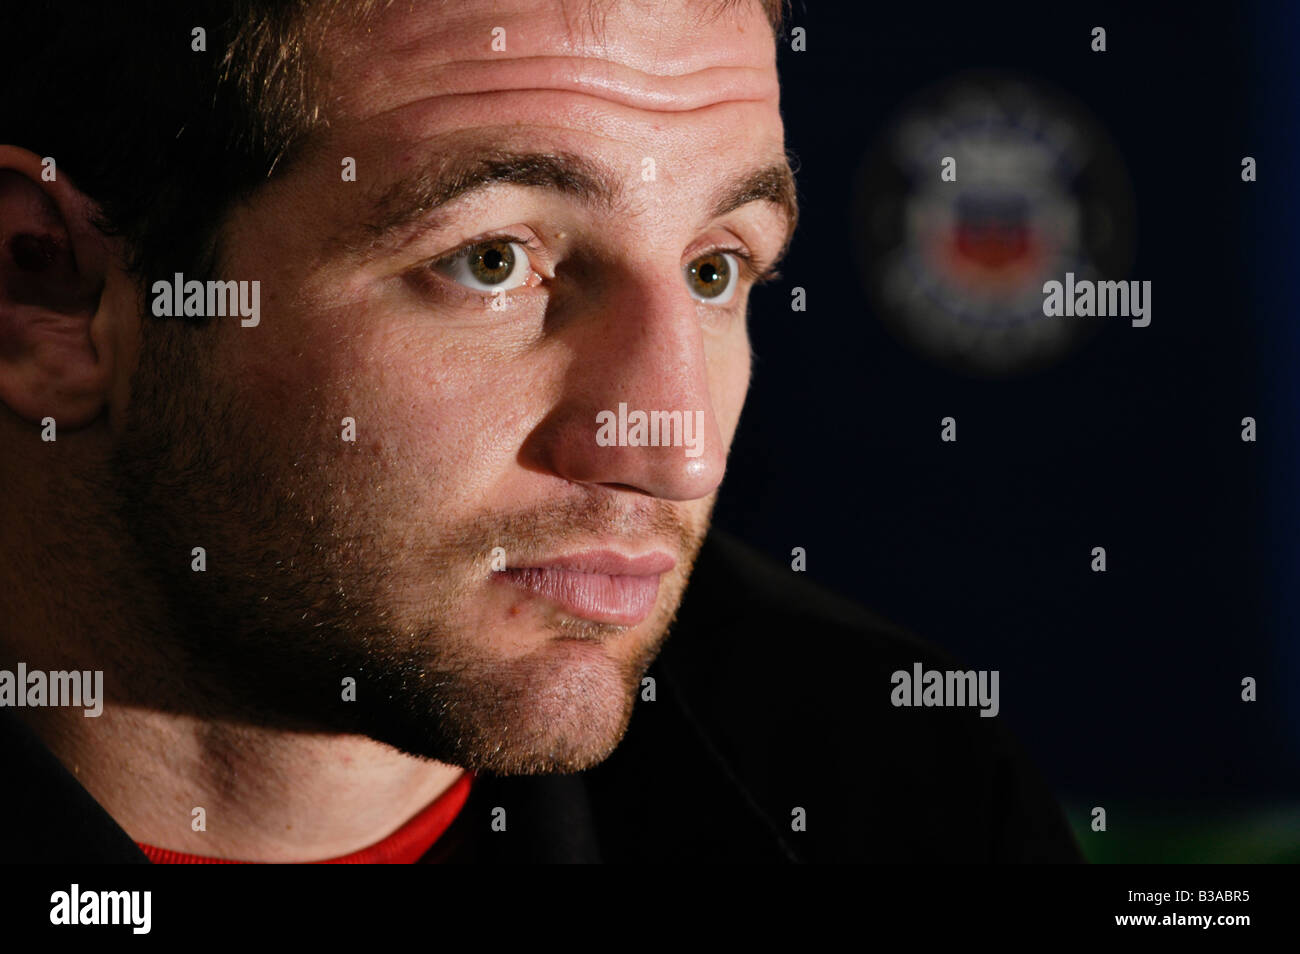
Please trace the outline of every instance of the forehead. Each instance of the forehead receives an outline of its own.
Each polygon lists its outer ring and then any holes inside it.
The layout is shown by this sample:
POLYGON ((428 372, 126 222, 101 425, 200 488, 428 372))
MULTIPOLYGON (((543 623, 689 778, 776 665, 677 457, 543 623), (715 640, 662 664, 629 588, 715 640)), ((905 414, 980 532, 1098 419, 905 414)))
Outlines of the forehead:
POLYGON ((324 51, 331 75, 329 112, 332 126, 360 124, 391 137, 416 140, 458 129, 487 125, 547 127, 602 137, 614 145, 661 134, 669 148, 701 133, 691 119, 750 123, 757 137, 780 140, 779 93, 772 32, 758 0, 741 0, 732 4, 689 2, 646 4, 638 0, 487 2, 425 3, 397 0, 363 26, 347 25, 330 32, 324 51))

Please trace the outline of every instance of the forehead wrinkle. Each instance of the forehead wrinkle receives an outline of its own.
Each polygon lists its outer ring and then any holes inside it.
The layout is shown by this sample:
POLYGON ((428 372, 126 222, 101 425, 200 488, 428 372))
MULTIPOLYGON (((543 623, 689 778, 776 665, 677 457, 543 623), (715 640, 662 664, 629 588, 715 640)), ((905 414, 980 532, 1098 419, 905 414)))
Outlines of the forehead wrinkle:
POLYGON ((579 7, 587 16, 573 16, 567 0, 544 3, 507 0, 492 7, 475 4, 418 5, 412 0, 404 11, 399 3, 363 29, 355 26, 331 32, 326 42, 334 64, 330 113, 334 119, 361 119, 439 95, 478 94, 512 90, 583 91, 611 101, 664 113, 692 110, 721 100, 779 102, 775 39, 758 0, 700 7, 698 0, 669 3, 604 4, 582 0, 579 7), (492 30, 504 29, 509 51, 492 51, 492 30))
POLYGON ((396 75, 384 68, 403 58, 405 67, 421 73, 449 67, 460 68, 482 62, 498 64, 518 60, 552 58, 620 65, 644 73, 685 74, 703 66, 775 66, 776 39, 758 1, 748 0, 724 12, 717 0, 702 4, 699 0, 641 5, 619 4, 601 13, 616 13, 612 32, 592 22, 596 4, 584 0, 589 22, 587 31, 571 19, 563 2, 551 11, 539 9, 536 1, 512 3, 508 0, 493 7, 465 4, 435 13, 428 7, 378 19, 363 32, 355 26, 332 33, 330 45, 361 75, 396 75), (508 50, 492 50, 495 29, 500 28, 508 50), (706 15, 689 18, 691 12, 706 15))
MULTIPOLYGON (((517 93, 567 93, 592 97, 607 103, 651 113, 687 113, 729 103, 778 103, 780 86, 774 70, 751 67, 709 66, 688 74, 656 75, 634 70, 612 70, 593 68, 591 63, 575 69, 571 63, 555 64, 555 57, 527 58, 551 61, 538 70, 534 64, 496 60, 461 61, 446 70, 420 71, 419 76, 405 75, 378 105, 368 96, 366 111, 354 113, 362 121, 378 118, 417 105, 460 98, 517 93)), ((346 118, 350 111, 345 100, 339 118, 346 118)))
MULTIPOLYGON (((613 147, 643 149, 652 139, 662 141, 665 135, 683 135, 684 128, 660 125, 656 112, 618 104, 591 92, 539 90, 530 92, 547 99, 541 107, 529 100, 508 99, 504 93, 451 96, 424 96, 334 128, 334 139, 350 140, 359 135, 369 138, 382 134, 402 141, 403 145, 426 143, 427 130, 442 128, 435 135, 452 137, 477 130, 498 129, 508 132, 554 132, 563 137, 578 135, 608 140, 613 147), (482 123, 483 100, 491 98, 492 123, 482 123)), ((764 130, 780 138, 783 129, 776 103, 728 100, 705 104, 685 112, 673 112, 673 118, 694 121, 712 111, 732 108, 764 110, 771 115, 771 128, 764 130)), ((755 114, 745 128, 754 129, 770 117, 755 114)), ((655 154, 654 148, 642 154, 655 154)))

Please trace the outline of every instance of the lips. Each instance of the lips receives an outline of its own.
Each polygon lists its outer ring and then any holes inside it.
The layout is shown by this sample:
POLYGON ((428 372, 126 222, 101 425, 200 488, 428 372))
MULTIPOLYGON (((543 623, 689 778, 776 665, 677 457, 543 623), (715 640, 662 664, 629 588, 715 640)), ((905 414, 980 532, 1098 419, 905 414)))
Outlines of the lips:
POLYGON ((672 569, 676 560, 662 551, 631 558, 611 551, 600 550, 570 554, 509 568, 496 574, 495 579, 551 602, 570 614, 593 621, 624 625, 636 625, 645 619, 655 607, 662 574, 672 569))

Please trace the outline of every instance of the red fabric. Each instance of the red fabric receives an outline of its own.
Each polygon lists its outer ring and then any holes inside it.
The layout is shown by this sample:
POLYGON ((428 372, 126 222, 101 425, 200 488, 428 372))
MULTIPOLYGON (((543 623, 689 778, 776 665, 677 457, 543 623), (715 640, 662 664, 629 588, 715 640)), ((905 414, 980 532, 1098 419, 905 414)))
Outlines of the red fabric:
MULTIPOLYGON (((465 772, 443 794, 395 832, 371 846, 347 855, 321 861, 316 864, 412 864, 425 855, 457 817, 469 795, 473 776, 471 772, 465 772)), ((138 841, 139 848, 154 864, 247 864, 251 862, 212 858, 159 848, 138 841)))

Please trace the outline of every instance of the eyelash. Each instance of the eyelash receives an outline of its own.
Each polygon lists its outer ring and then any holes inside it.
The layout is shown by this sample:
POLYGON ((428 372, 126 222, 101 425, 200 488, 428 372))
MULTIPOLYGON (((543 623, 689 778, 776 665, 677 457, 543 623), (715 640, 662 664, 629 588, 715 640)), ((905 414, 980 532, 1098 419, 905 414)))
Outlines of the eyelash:
MULTIPOLYGON (((515 243, 521 246, 530 253, 539 253, 543 250, 540 243, 535 237, 526 239, 513 234, 505 233, 499 233, 480 237, 463 244, 451 252, 429 263, 430 268, 451 260, 466 253, 470 249, 493 242, 515 243)), ((486 298, 492 297, 490 293, 486 294, 480 293, 473 289, 465 289, 486 298)), ((532 268, 532 254, 528 258, 529 267, 532 268)))
MULTIPOLYGON (((741 279, 748 282, 751 287, 768 283, 781 276, 774 266, 764 265, 746 248, 719 245, 705 249, 696 254, 696 258, 711 254, 726 253, 735 256, 741 266, 741 279)), ((435 259, 429 261, 420 266, 420 272, 425 275, 435 274, 435 267, 451 260, 478 246, 493 242, 511 242, 519 245, 531 253, 542 252, 542 247, 535 237, 526 239, 510 233, 496 233, 478 237, 435 259)), ((462 285, 450 279, 445 279, 446 283, 450 284, 473 299, 487 301, 493 297, 492 293, 485 293, 462 285)), ((503 292, 507 296, 518 289, 503 292)), ((529 268, 532 260, 530 255, 529 268)))
POLYGON ((774 266, 762 264, 748 249, 720 246, 700 252, 700 256, 718 253, 727 253, 735 256, 741 264, 742 277, 752 286, 765 284, 780 277, 774 266))

